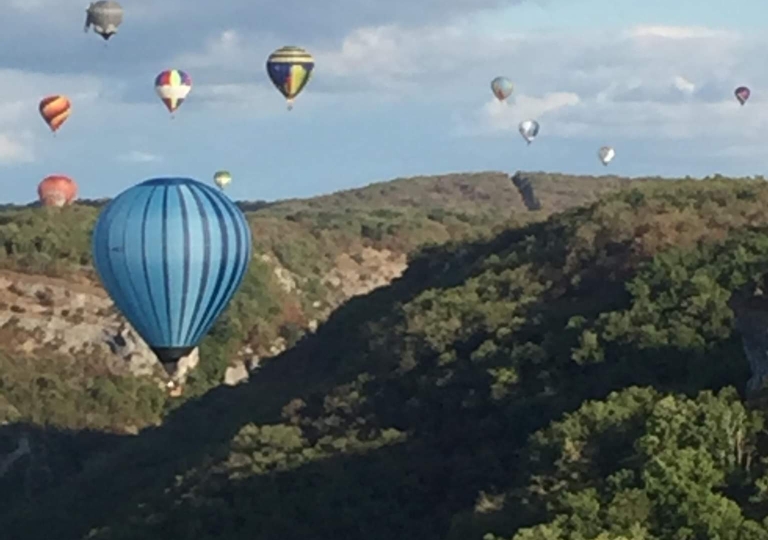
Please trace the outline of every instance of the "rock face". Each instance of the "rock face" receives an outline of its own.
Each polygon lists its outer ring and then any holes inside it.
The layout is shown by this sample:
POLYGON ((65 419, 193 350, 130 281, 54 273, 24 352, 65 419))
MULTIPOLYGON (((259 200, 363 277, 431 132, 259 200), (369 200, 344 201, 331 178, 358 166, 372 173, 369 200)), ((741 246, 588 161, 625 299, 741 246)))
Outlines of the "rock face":
POLYGON ((749 363, 753 375, 747 383, 747 393, 753 396, 768 388, 768 298, 762 295, 756 296, 734 295, 730 305, 736 316, 736 328, 741 333, 744 351, 749 363))
MULTIPOLYGON (((94 284, 0 270, 0 350, 10 354, 19 353, 40 357, 47 355, 75 356, 86 361, 106 362, 110 370, 117 373, 128 372, 137 376, 157 376, 160 384, 167 379, 153 353, 131 325, 121 316, 104 290, 94 284)), ((325 310, 316 314, 321 320, 333 309, 350 298, 386 285, 401 275, 407 266, 406 254, 364 247, 359 253, 339 255, 334 268, 323 278, 331 289, 325 310)), ((257 369, 261 359, 247 347, 233 361, 222 382, 230 386, 248 380, 249 373, 257 369)), ((264 254, 261 259, 274 267, 274 273, 285 292, 297 295, 302 294, 298 278, 285 268, 273 257, 264 254)), ((188 357, 182 359, 172 379, 176 386, 167 387, 178 392, 178 386, 201 360, 196 348, 188 357)), ((280 355, 289 346, 283 337, 262 346, 264 358, 280 355)), ((309 320, 307 330, 314 332, 319 325, 317 318, 309 320)))
POLYGON ((136 375, 147 375, 157 372, 157 361, 150 349, 135 331, 118 313, 104 291, 96 287, 45 277, 2 272, 0 276, 0 348, 10 353, 21 352, 36 355, 54 354, 73 355, 84 358, 103 359, 116 371, 128 371, 136 375))
POLYGON ((338 290, 344 300, 370 292, 379 287, 387 285, 395 279, 401 276, 407 267, 407 256, 402 253, 395 253, 387 249, 379 250, 365 247, 360 253, 351 256, 345 253, 338 257, 335 268, 325 276, 324 281, 333 288, 338 290))

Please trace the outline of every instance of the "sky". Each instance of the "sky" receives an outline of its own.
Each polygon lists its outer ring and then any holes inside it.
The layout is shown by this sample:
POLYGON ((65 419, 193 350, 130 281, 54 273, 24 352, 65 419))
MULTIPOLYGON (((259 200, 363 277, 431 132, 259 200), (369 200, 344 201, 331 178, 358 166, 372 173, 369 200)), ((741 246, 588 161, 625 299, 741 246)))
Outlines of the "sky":
POLYGON ((209 182, 217 169, 229 169, 234 179, 227 193, 239 200, 270 200, 311 196, 394 178, 455 172, 537 170, 578 174, 660 175, 664 176, 759 175, 768 173, 768 91, 768 64, 762 61, 768 40, 761 17, 765 0, 740 0, 737 10, 726 0, 259 0, 122 0, 126 20, 107 45, 93 32, 84 33, 85 7, 82 0, 0 0, 0 170, 1 202, 28 203, 36 197, 36 184, 48 174, 66 174, 78 182, 82 198, 112 197, 142 180, 159 176, 187 176, 209 182), (314 55, 317 66, 291 112, 266 75, 265 62, 270 52, 284 45, 299 45, 314 55), (189 96, 172 120, 154 90, 154 76, 171 67, 189 72, 194 84, 189 96), (38 101, 50 94, 65 94, 72 100, 72 115, 54 137, 38 114, 38 101), (507 104, 498 102, 490 92, 490 80, 505 75, 516 87, 507 104), (531 118, 542 125, 538 138, 529 147, 516 130, 520 121, 531 118), (601 166, 596 153, 603 144, 615 147, 616 157, 608 167, 601 166), (739 85, 749 85, 753 95, 743 108, 732 93, 739 85))

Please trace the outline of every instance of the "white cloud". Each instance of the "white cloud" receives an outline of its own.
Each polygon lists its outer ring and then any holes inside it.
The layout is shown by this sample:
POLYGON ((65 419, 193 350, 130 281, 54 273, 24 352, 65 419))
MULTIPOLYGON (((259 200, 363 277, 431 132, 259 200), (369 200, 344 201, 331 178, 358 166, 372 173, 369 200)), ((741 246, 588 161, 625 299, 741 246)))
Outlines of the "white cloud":
MULTIPOLYGON (((303 106, 329 106, 364 95, 369 107, 395 100, 440 103, 450 106, 457 124, 455 132, 464 136, 515 131, 520 121, 532 117, 542 122, 542 132, 552 136, 648 139, 740 138, 755 141, 768 136, 768 102, 756 94, 741 111, 732 94, 737 85, 768 86, 768 70, 751 60, 767 45, 768 39, 707 27, 650 25, 638 26, 621 31, 551 31, 491 33, 473 26, 471 21, 409 28, 397 25, 367 26, 352 30, 334 46, 307 46, 318 61, 312 81, 301 99, 303 106), (517 87, 507 107, 491 97, 489 82, 496 75, 508 75, 517 87)), ((242 111, 246 114, 281 113, 280 99, 261 66, 254 69, 254 59, 266 58, 274 44, 252 40, 231 28, 210 39, 200 51, 180 57, 179 64, 195 67, 202 82, 192 93, 208 106, 242 111)))
MULTIPOLYGON (((512 102, 501 102, 494 98, 490 98, 482 108, 482 114, 485 125, 480 127, 478 133, 485 131, 516 131, 520 122, 527 119, 534 119, 540 122, 544 121, 549 113, 564 108, 578 105, 581 101, 577 94, 568 92, 546 93, 543 97, 521 95, 509 100, 512 102)), ((464 133, 471 134, 471 129, 464 133)))
POLYGON ((684 77, 678 75, 674 78, 673 82, 673 86, 680 91, 685 94, 690 95, 694 93, 696 89, 696 85, 684 77))
POLYGON ((152 153, 136 150, 131 151, 131 152, 118 156, 118 160, 127 162, 140 163, 152 163, 162 161, 162 157, 152 153))
MULTIPOLYGON (((468 67, 485 65, 514 50, 526 37, 518 34, 496 35, 477 32, 470 23, 457 23, 444 26, 430 26, 407 28, 395 25, 356 28, 334 46, 305 45, 317 62, 311 85, 314 93, 332 93, 338 96, 366 92, 369 101, 422 94, 427 87, 432 95, 449 95, 456 91, 450 84, 458 78, 467 78, 468 67)), ((221 92, 226 85, 233 98, 247 94, 236 89, 241 85, 259 86, 274 92, 261 61, 254 68, 254 59, 265 60, 274 48, 274 43, 249 39, 230 28, 207 41, 202 50, 180 56, 173 60, 175 65, 195 67, 207 84, 218 86, 218 90, 207 89, 207 92, 221 92)))
POLYGON ((230 29, 222 31, 219 35, 207 39, 202 51, 184 54, 174 59, 174 65, 183 66, 183 69, 223 67, 253 69, 252 60, 246 64, 244 60, 249 46, 236 30, 230 29))
POLYGON ((30 137, 29 133, 19 134, 0 133, 0 164, 27 163, 34 161, 34 154, 29 142, 30 137))
MULTIPOLYGON (((711 28, 672 26, 639 26, 620 31, 538 31, 526 35, 516 31, 493 33, 474 27, 471 22, 410 28, 394 25, 360 27, 350 32, 334 46, 306 45, 317 61, 312 81, 299 101, 302 108, 324 108, 338 106, 374 107, 393 102, 417 102, 450 107, 455 136, 506 136, 528 117, 538 120, 546 137, 581 138, 615 141, 626 139, 660 141, 709 139, 731 144, 736 140, 751 144, 768 136, 768 103, 756 94, 741 111, 733 96, 733 88, 741 84, 768 86, 768 71, 749 59, 768 42, 768 38, 751 37, 711 28), (508 106, 492 98, 488 84, 495 75, 508 75, 516 86, 508 106)), ((274 44, 253 40, 231 28, 208 41, 201 50, 178 59, 178 63, 195 70, 197 82, 191 98, 199 100, 203 107, 247 115, 283 114, 282 99, 271 85, 260 62, 254 66, 254 59, 266 59, 274 44)))
POLYGON ((397 93, 406 95, 423 94, 440 97, 456 93, 456 81, 481 80, 485 88, 495 75, 488 75, 503 66, 509 70, 514 64, 505 59, 518 54, 527 37, 518 33, 496 34, 479 32, 471 23, 456 23, 446 26, 429 26, 418 28, 404 28, 395 25, 359 28, 348 35, 337 48, 317 51, 318 63, 329 76, 337 79, 332 87, 337 90, 366 88, 375 95, 397 93))
POLYGON ((60 76, 14 70, 0 69, 0 138, 0 162, 4 164, 33 162, 37 157, 36 144, 38 140, 49 140, 50 132, 39 113, 39 101, 45 96, 55 94, 63 94, 68 96, 72 103, 72 116, 61 129, 69 131, 74 122, 87 118, 90 107, 99 99, 102 86, 100 79, 83 76, 60 76))
POLYGON ((456 114, 457 133, 463 136, 509 132, 517 129, 518 123, 528 117, 537 118, 542 124, 542 133, 562 137, 579 137, 643 139, 717 139, 730 144, 733 140, 758 141, 768 137, 768 101, 752 100, 742 110, 733 96, 733 88, 742 83, 746 72, 751 71, 749 80, 756 85, 761 81, 768 85, 768 71, 750 61, 750 51, 759 49, 768 39, 746 37, 711 29, 655 26, 635 28, 614 36, 596 34, 587 40, 584 35, 531 36, 538 51, 533 62, 519 54, 510 53, 510 63, 520 66, 515 82, 524 89, 516 91, 511 104, 506 108, 489 96, 475 105, 472 113, 456 114))
POLYGON ((647 25, 641 25, 632 28, 626 32, 626 35, 632 38, 659 38, 673 40, 704 39, 728 37, 735 37, 735 34, 725 31, 703 27, 689 26, 647 25))

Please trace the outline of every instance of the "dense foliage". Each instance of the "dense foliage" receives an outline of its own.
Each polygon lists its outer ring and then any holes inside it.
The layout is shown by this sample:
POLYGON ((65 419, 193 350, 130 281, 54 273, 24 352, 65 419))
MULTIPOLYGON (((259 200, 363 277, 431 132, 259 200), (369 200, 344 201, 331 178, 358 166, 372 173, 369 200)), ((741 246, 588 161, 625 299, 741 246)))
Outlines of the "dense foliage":
MULTIPOLYGON (((197 396, 222 382, 225 370, 236 353, 247 345, 260 356, 268 353, 271 344, 282 337, 289 346, 304 335, 311 320, 321 320, 346 297, 337 285, 325 278, 342 254, 357 257, 364 247, 406 254, 421 246, 493 234, 496 229, 530 219, 509 177, 498 172, 398 180, 306 200, 292 200, 272 204, 243 202, 237 203, 245 211, 253 231, 255 258, 234 302, 202 345, 202 357, 206 359, 187 384, 185 399, 197 396), (287 291, 274 271, 283 270, 296 285, 287 291)), ((0 269, 51 276, 98 287, 98 280, 91 267, 90 234, 97 216, 106 201, 84 201, 68 208, 6 207, 0 213, 0 269)), ((92 375, 83 370, 99 360, 90 358, 72 365, 69 361, 34 360, 37 370, 75 391, 83 390, 73 401, 88 400, 92 375)), ((133 377, 114 376, 111 381, 122 400, 134 400, 136 383, 133 377)), ((112 424, 144 427, 155 422, 154 415, 125 412, 125 417, 112 424)), ((17 361, 3 366, 6 379, 24 380, 27 363, 17 361)), ((81 427, 82 417, 58 415, 55 424, 61 427, 81 427)), ((74 405, 54 402, 57 396, 72 402, 72 395, 54 393, 52 406, 68 410, 74 405)), ((103 421, 94 419, 88 427, 103 428, 103 421)), ((139 385, 148 392, 154 383, 146 380, 139 385)), ((8 351, 8 342, 2 342, 0 349, 8 351)))
MULTIPOLYGON (((556 215, 543 222, 511 228, 492 237, 423 247, 401 280, 340 306, 316 332, 264 366, 245 386, 215 389, 172 412, 161 427, 144 430, 138 437, 104 440, 103 453, 81 464, 65 463, 75 474, 29 489, 22 474, 15 478, 8 506, 0 508, 0 529, 13 538, 44 538, 117 540, 177 537, 201 539, 307 538, 549 540, 768 539, 768 443, 765 430, 767 410, 759 394, 741 395, 750 374, 731 306, 734 295, 759 295, 768 288, 768 190, 761 181, 645 182, 628 187, 598 203, 556 215)), ((242 297, 230 313, 247 329, 249 303, 242 297)), ((25 470, 36 479, 45 460, 27 460, 25 470)), ((25 425, 36 445, 47 434, 25 425)), ((84 449, 94 442, 83 434, 84 449)))

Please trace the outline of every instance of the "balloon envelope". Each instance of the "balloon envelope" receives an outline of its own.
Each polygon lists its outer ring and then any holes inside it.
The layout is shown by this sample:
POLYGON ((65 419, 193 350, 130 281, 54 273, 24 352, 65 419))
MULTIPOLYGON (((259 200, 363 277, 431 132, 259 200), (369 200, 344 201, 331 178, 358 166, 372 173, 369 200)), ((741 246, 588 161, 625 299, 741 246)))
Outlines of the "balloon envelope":
POLYGON ((69 177, 62 175, 51 175, 43 179, 38 185, 38 197, 42 206, 51 207, 61 207, 70 204, 76 198, 77 192, 77 184, 69 177))
POLYGON ((43 119, 54 134, 58 130, 69 117, 71 113, 71 102, 65 95, 52 95, 42 99, 39 104, 39 111, 43 119))
POLYGON ((90 4, 86 11, 86 18, 84 30, 87 32, 90 26, 93 26, 95 32, 101 36, 104 40, 109 40, 117 31, 123 20, 123 8, 118 2, 111 0, 100 0, 90 4))
POLYGON ((598 156, 601 162, 606 166, 614 159, 615 155, 615 151, 612 147, 606 146, 602 146, 598 152, 598 156))
POLYGON ((743 86, 737 88, 734 92, 735 96, 742 106, 744 105, 749 98, 751 94, 750 88, 743 86))
POLYGON ((491 81, 491 87, 492 91, 496 97, 499 101, 503 101, 511 95, 513 91, 513 85, 511 81, 505 77, 497 77, 491 81))
POLYGON ((519 126, 519 131, 522 136, 527 142, 529 144, 535 139, 539 132, 540 127, 537 121, 533 120, 526 120, 521 122, 519 126))
POLYGON ((294 46, 285 46, 273 52, 267 59, 266 67, 268 75, 273 84, 283 95, 287 101, 289 110, 291 110, 293 101, 304 88, 309 81, 315 65, 313 56, 302 48, 294 46))
POLYGON ((192 87, 192 81, 190 76, 184 71, 173 69, 169 69, 158 74, 155 80, 155 88, 156 92, 170 113, 174 113, 187 97, 192 87))
POLYGON ((168 372, 172 373, 179 359, 188 354, 196 347, 226 307, 245 276, 252 254, 250 229, 242 212, 224 195, 213 187, 189 178, 157 178, 143 182, 121 193, 104 208, 95 225, 92 243, 94 265, 105 288, 118 308, 155 353, 168 372))
POLYGON ((226 186, 230 184, 232 180, 231 174, 227 171, 223 170, 219 170, 214 175, 214 182, 219 188, 223 190, 226 186))

